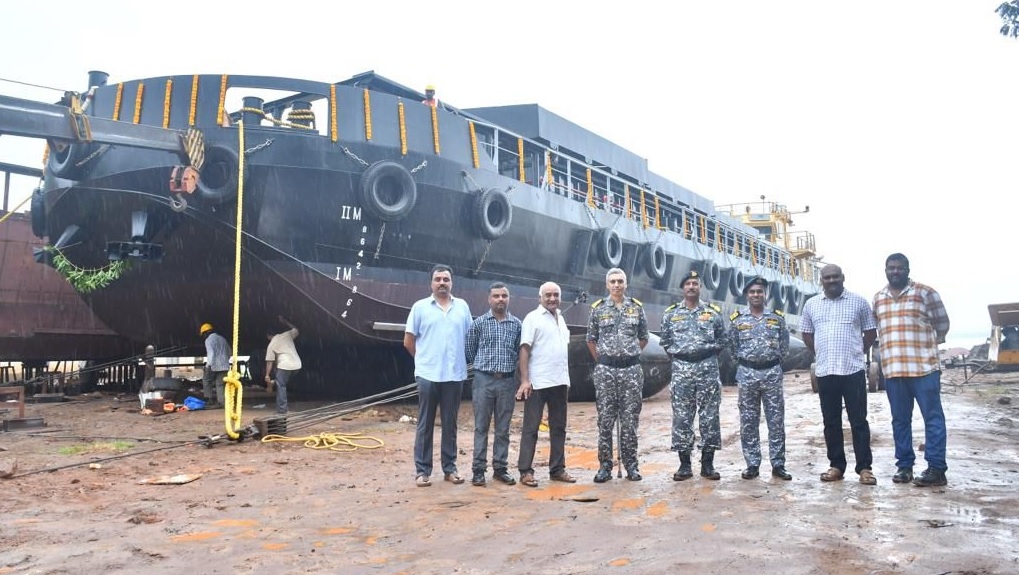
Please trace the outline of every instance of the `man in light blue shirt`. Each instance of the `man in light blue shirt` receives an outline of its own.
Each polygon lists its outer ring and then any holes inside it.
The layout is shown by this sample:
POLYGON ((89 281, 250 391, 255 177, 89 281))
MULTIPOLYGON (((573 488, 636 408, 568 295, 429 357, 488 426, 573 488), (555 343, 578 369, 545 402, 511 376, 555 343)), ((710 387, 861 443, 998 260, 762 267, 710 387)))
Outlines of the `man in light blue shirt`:
POLYGON ((440 411, 442 428, 441 432, 440 459, 445 481, 461 485, 464 481, 456 469, 457 445, 457 418, 464 382, 467 377, 465 350, 466 335, 473 319, 466 301, 452 296, 452 273, 448 266, 437 264, 431 270, 431 296, 417 301, 412 307, 406 323, 404 346, 415 360, 415 379, 418 387, 419 411, 414 450, 417 487, 431 486, 430 477, 433 465, 433 441, 436 410, 440 411))

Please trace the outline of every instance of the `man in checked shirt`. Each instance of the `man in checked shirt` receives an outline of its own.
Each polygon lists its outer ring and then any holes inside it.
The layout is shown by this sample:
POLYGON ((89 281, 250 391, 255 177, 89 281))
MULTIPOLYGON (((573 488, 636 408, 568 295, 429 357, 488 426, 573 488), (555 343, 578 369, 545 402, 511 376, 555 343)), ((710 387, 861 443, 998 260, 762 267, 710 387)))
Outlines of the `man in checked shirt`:
POLYGON ((886 258, 885 271, 888 284, 873 297, 873 308, 879 331, 881 369, 886 379, 886 390, 891 412, 897 471, 893 477, 894 483, 910 483, 922 487, 946 485, 946 425, 940 397, 940 362, 938 344, 943 343, 950 326, 949 318, 939 294, 933 288, 909 279, 909 260, 902 253, 894 253, 886 258), (928 467, 918 478, 913 478, 914 453, 911 425, 914 399, 919 408, 924 421, 926 443, 925 456, 928 467))
POLYGON ((816 356, 815 366, 827 454, 831 467, 820 476, 821 482, 841 481, 847 468, 842 421, 843 402, 851 428, 853 448, 856 461, 855 469, 862 485, 876 485, 877 481, 872 471, 872 451, 870 445, 870 430, 867 418, 867 392, 865 374, 865 356, 876 338, 876 324, 872 311, 865 298, 844 289, 845 277, 840 266, 829 264, 820 269, 823 293, 809 299, 801 312, 800 328, 804 344, 816 356))
POLYGON ((486 482, 488 433, 494 414, 495 426, 492 461, 495 479, 507 485, 514 485, 516 480, 508 471, 508 458, 510 425, 517 385, 515 374, 521 335, 521 321, 508 311, 509 295, 507 286, 499 281, 490 285, 488 300, 490 310, 473 321, 466 335, 466 360, 474 366, 472 397, 475 423, 472 485, 484 487, 486 482))

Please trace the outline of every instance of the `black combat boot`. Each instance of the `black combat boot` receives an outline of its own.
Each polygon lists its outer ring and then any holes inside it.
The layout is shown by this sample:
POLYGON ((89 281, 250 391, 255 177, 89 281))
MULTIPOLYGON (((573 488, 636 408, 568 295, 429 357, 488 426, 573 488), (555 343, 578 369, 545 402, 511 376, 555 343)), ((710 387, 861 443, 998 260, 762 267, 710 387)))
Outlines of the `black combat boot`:
POLYGON ((708 449, 704 449, 702 452, 700 476, 710 480, 720 480, 720 474, 713 468, 713 460, 714 450, 708 449))
POLYGON ((683 481, 692 477, 693 476, 690 452, 679 452, 679 457, 681 462, 680 466, 673 476, 674 481, 683 481))

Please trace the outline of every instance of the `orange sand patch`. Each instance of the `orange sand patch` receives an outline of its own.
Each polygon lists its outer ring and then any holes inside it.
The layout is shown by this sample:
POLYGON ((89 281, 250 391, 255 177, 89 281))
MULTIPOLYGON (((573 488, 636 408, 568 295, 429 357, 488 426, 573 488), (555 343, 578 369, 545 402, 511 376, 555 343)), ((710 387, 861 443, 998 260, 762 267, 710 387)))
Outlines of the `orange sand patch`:
POLYGON ((627 558, 619 558, 609 562, 608 565, 615 567, 626 566, 630 564, 630 560, 627 558))
POLYGON ((626 509, 635 509, 643 506, 645 502, 645 498, 635 498, 633 499, 624 499, 618 500, 613 503, 612 510, 615 511, 626 509))
POLYGON ((576 495, 584 492, 588 490, 589 486, 573 484, 569 484, 550 482, 551 484, 546 487, 533 488, 527 492, 527 498, 533 500, 554 500, 559 499, 565 496, 576 495))
POLYGON ((711 533, 715 531, 716 531, 717 527, 715 524, 712 524, 708 523, 710 524, 705 524, 700 527, 701 531, 705 532, 706 533, 711 533))
POLYGON ((170 539, 175 542, 185 542, 202 541, 216 538, 221 536, 221 533, 217 532, 197 532, 174 536, 170 539))
POLYGON ((271 551, 281 550, 290 546, 286 543, 266 543, 262 545, 263 549, 271 551))
POLYGON ((326 528, 321 530, 322 534, 330 535, 347 534, 352 532, 355 530, 352 528, 326 528))
POLYGON ((587 449, 572 449, 567 446, 567 455, 566 459, 569 467, 597 470, 600 466, 597 456, 597 450, 587 449))
POLYGON ((241 520, 223 519, 225 520, 219 520, 214 522, 215 525, 223 527, 255 527, 259 525, 259 521, 251 519, 241 520))
POLYGON ((664 516, 667 512, 669 508, 667 501, 659 501, 649 507, 647 511, 647 515, 651 517, 660 517, 664 516))
POLYGON ((366 545, 374 545, 376 544, 378 540, 377 536, 367 536, 369 537, 365 537, 364 541, 366 545))

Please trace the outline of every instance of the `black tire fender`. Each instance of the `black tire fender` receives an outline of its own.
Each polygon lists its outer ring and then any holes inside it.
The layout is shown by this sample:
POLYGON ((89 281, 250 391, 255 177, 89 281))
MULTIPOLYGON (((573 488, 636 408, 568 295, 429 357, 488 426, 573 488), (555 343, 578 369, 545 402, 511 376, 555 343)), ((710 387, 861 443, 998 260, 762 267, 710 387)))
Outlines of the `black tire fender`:
POLYGON ((500 238, 508 232, 512 224, 513 210, 507 194, 503 190, 487 189, 480 192, 475 199, 472 212, 472 217, 478 232, 482 238, 489 240, 495 240, 500 238))
POLYGON ((741 270, 734 268, 731 271, 729 285, 729 290, 732 295, 736 297, 742 297, 746 282, 746 276, 741 270))
POLYGON ((360 179, 360 202, 374 216, 383 221, 396 221, 405 217, 414 207, 418 198, 416 184, 411 173, 403 165, 391 160, 381 160, 373 164, 362 173, 360 179))
POLYGON ((664 278, 667 268, 667 257, 663 246, 659 243, 653 242, 649 242, 647 245, 644 264, 646 273, 654 279, 659 280, 664 278))
POLYGON ((599 262, 607 269, 620 266, 622 258, 623 248, 622 239, 616 230, 606 228, 600 231, 597 239, 598 243, 597 247, 599 262))
POLYGON ((205 158, 197 186, 198 194, 202 199, 215 205, 222 204, 236 196, 238 185, 238 172, 239 156, 237 151, 220 145, 214 145, 206 147, 205 158))
POLYGON ((721 279, 721 269, 716 262, 709 260, 704 262, 701 275, 701 281, 704 287, 710 290, 714 290, 719 287, 721 279))
POLYGON ((785 309, 786 302, 785 285, 780 282, 773 282, 770 286, 770 295, 775 309, 785 309))
POLYGON ((41 239, 46 236, 46 219, 45 196, 41 188, 37 188, 33 191, 30 205, 31 225, 32 232, 36 237, 41 239))
POLYGON ((74 180, 80 180, 86 172, 86 165, 78 165, 95 150, 95 145, 86 143, 68 143, 48 141, 49 152, 47 159, 47 166, 51 173, 60 178, 74 180))

